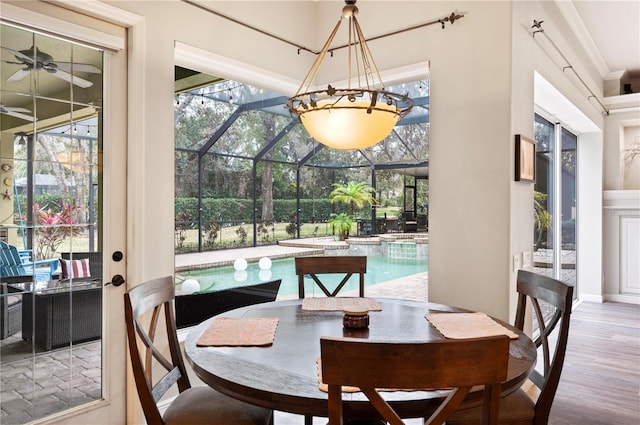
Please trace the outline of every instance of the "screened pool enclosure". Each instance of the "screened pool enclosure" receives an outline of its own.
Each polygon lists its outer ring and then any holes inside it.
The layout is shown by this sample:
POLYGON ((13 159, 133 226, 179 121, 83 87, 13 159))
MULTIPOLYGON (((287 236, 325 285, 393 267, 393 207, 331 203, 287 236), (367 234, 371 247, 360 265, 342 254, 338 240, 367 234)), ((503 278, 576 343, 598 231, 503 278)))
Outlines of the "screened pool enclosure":
POLYGON ((286 107, 287 95, 233 81, 224 80, 176 67, 175 125, 176 252, 202 251, 233 247, 272 244, 278 240, 310 236, 333 235, 330 220, 332 214, 349 213, 349 205, 330 202, 329 196, 335 184, 364 183, 375 189, 375 202, 353 210, 354 232, 361 236, 386 232, 384 216, 421 218, 421 228, 425 230, 428 205, 429 123, 429 79, 387 87, 389 91, 407 95, 415 101, 415 107, 398 124, 389 136, 374 146, 360 150, 339 150, 328 148, 309 137, 297 118, 291 117, 286 107))

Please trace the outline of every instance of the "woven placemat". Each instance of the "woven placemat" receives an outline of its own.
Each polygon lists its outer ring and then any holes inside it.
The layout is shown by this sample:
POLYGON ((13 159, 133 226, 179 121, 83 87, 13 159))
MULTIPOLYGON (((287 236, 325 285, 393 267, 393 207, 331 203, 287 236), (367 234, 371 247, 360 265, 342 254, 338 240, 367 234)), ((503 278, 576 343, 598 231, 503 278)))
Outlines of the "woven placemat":
POLYGON ((311 311, 330 311, 357 310, 366 309, 370 311, 378 311, 382 310, 380 304, 375 300, 371 298, 353 297, 316 297, 314 298, 304 298, 302 304, 302 310, 311 311))
POLYGON ((429 313, 424 316, 444 337, 452 339, 459 339, 476 338, 499 335, 506 335, 513 339, 517 339, 518 335, 497 322, 483 312, 477 312, 473 313, 429 313))
POLYGON ((211 325, 206 329, 197 341, 197 346, 272 346, 279 318, 229 318, 223 317, 215 319, 211 325))

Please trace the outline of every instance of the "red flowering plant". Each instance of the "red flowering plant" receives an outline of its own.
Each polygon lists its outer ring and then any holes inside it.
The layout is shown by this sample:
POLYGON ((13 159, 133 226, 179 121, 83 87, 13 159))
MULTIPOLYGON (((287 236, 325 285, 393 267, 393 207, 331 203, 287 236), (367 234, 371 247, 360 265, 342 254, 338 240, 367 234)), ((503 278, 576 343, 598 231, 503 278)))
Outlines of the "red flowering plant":
POLYGON ((59 246, 66 238, 77 235, 81 232, 81 226, 75 226, 78 208, 75 204, 63 203, 61 211, 55 213, 47 206, 40 207, 37 203, 34 206, 35 219, 37 220, 36 233, 37 240, 35 258, 40 259, 50 258, 54 256, 59 246))

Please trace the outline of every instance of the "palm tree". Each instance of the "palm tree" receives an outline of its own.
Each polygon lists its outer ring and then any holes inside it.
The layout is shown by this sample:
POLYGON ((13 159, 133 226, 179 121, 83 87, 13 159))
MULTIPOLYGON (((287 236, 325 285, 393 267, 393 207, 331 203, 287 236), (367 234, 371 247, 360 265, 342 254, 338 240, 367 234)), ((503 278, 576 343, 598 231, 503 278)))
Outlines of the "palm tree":
POLYGON ((338 214, 331 214, 328 224, 332 226, 332 229, 334 233, 337 231, 340 241, 345 240, 349 236, 353 223, 353 219, 348 215, 344 213, 338 214))
POLYGON ((348 182, 346 186, 340 183, 334 183, 333 185, 335 189, 329 195, 331 203, 339 202, 349 205, 349 215, 353 217, 355 210, 363 208, 366 204, 373 205, 376 203, 375 197, 373 195, 376 189, 365 183, 348 182))

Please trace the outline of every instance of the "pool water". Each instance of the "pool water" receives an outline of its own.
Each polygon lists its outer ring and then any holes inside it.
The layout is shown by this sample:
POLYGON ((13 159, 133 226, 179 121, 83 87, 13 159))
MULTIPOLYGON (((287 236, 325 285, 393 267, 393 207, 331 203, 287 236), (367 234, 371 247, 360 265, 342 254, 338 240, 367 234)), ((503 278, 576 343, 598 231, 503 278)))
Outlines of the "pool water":
MULTIPOLYGON (((200 292, 210 292, 235 287, 255 284, 276 279, 282 279, 279 296, 298 294, 298 279, 295 273, 294 257, 285 259, 273 260, 271 268, 267 270, 261 270, 257 262, 249 264, 246 271, 236 271, 233 266, 218 267, 179 273, 178 278, 189 279, 196 279, 200 284, 200 292)), ((380 256, 367 256, 367 271, 365 275, 365 286, 371 285, 427 271, 428 267, 426 260, 418 260, 396 259, 380 256)), ((337 286, 344 276, 340 274, 334 275, 324 275, 320 278, 330 291, 337 286)), ((305 292, 311 295, 322 292, 308 276, 305 280, 305 292)), ((358 275, 353 275, 340 292, 358 289, 358 275)))

